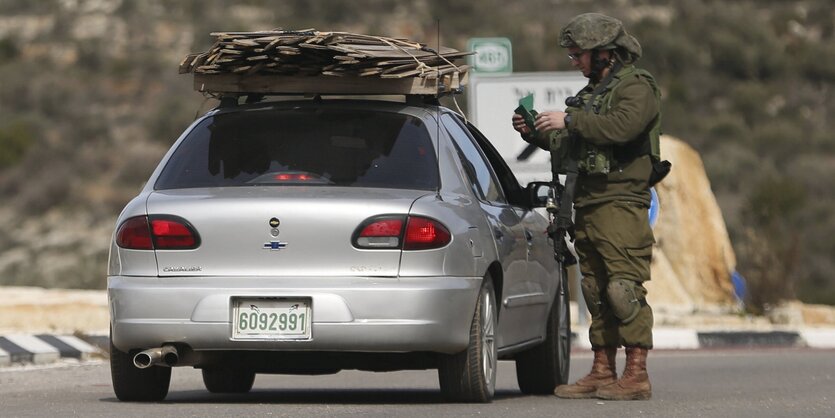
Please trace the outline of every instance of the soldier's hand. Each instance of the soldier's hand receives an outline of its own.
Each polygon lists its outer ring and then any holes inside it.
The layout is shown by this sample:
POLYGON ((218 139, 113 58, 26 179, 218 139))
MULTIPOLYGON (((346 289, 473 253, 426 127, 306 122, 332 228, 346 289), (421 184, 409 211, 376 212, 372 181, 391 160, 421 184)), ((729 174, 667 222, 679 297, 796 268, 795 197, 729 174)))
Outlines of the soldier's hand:
POLYGON ((547 111, 538 114, 535 119, 535 129, 540 132, 545 132, 557 129, 561 129, 565 128, 565 120, 566 113, 559 111, 547 111))
POLYGON ((528 127, 525 122, 524 118, 520 115, 514 112, 512 120, 513 128, 518 132, 523 135, 527 135, 531 133, 530 129, 528 127))

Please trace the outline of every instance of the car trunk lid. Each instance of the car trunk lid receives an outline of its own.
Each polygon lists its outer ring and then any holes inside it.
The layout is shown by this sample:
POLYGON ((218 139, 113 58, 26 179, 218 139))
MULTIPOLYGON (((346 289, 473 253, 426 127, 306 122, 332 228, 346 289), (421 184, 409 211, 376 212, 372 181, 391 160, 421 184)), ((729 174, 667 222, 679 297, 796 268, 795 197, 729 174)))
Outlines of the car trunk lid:
POLYGON ((192 250, 156 250, 158 275, 166 276, 397 276, 401 251, 397 249, 360 250, 352 246, 352 235, 360 224, 369 217, 387 214, 408 214, 413 201, 430 192, 415 190, 333 187, 325 186, 257 187, 201 188, 158 191, 150 194, 147 204, 148 215, 175 215, 187 221, 199 235, 200 246, 192 250))

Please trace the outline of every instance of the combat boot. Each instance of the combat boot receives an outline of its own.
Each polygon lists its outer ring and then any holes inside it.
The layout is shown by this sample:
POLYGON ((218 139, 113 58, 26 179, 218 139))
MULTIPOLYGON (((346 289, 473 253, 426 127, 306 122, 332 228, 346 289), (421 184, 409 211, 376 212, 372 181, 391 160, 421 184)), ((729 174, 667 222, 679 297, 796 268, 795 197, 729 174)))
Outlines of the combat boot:
POLYGON ((569 385, 562 385, 557 387, 554 392, 557 397, 577 399, 586 398, 594 398, 599 387, 616 382, 617 377, 615 361, 617 349, 614 347, 599 347, 593 348, 594 354, 594 359, 591 371, 590 373, 573 384, 569 385))
POLYGON ((640 347, 626 347, 626 365, 622 377, 614 383, 606 386, 601 387, 597 390, 596 397, 601 399, 610 400, 646 400, 651 398, 651 386, 646 368, 646 361, 648 349, 640 347))

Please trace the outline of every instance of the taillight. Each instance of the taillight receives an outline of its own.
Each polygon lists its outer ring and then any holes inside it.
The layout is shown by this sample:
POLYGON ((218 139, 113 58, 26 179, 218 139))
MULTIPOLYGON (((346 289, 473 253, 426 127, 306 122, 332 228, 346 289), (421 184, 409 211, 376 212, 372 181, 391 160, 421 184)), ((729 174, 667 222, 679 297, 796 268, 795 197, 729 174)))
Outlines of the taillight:
POLYGON ((117 231, 116 240, 117 245, 122 248, 140 250, 152 250, 153 246, 149 224, 146 216, 138 216, 130 218, 121 224, 117 231))
POLYGON ((274 180, 285 181, 308 181, 313 178, 310 174, 300 173, 282 173, 274 175, 274 180))
POLYGON ((420 217, 409 217, 406 229, 406 233, 404 241, 404 250, 422 250, 439 248, 445 246, 450 242, 451 238, 450 231, 439 222, 432 219, 420 217))
POLYGON ((353 242, 356 247, 369 249, 378 248, 400 248, 401 239, 403 231, 403 226, 405 222, 405 216, 399 215, 385 215, 368 219, 360 225, 354 235, 353 242))
POLYGON ((365 249, 388 249, 421 250, 440 248, 448 244, 451 240, 451 236, 447 228, 439 222, 429 218, 417 216, 391 215, 383 215, 367 219, 355 231, 352 241, 355 247, 365 249))
POLYGON ((200 243, 199 237, 194 229, 188 222, 181 218, 167 215, 146 217, 140 216, 130 218, 121 225, 117 233, 117 245, 123 248, 142 250, 172 250, 193 249, 198 247, 200 243))
POLYGON ((151 228, 156 249, 192 249, 197 247, 197 238, 191 227, 183 219, 169 218, 157 219, 151 218, 151 228))

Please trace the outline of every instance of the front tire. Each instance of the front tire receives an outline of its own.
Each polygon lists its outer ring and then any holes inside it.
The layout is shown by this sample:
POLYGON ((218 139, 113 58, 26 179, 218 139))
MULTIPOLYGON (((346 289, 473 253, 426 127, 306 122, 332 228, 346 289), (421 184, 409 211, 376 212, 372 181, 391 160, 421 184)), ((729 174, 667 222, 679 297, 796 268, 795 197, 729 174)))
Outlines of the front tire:
POLYGON ((255 377, 255 372, 244 370, 237 370, 230 368, 205 368, 201 370, 205 387, 209 392, 216 393, 246 393, 250 391, 253 385, 255 377))
POLYGON ((163 400, 167 395, 169 389, 171 373, 171 367, 153 366, 143 370, 134 366, 132 356, 128 353, 121 352, 114 346, 111 339, 110 346, 110 360, 112 384, 116 397, 121 401, 154 402, 163 400))
POLYGON ((522 392, 526 394, 551 394, 558 385, 566 384, 568 379, 570 360, 570 340, 571 336, 570 323, 568 283, 566 268, 560 267, 560 285, 548 318, 546 340, 539 345, 516 355, 517 382, 522 392))
POLYGON ((497 357, 496 345, 494 336, 497 322, 497 306, 493 284, 489 275, 483 279, 470 330, 469 344, 466 350, 443 358, 439 366, 439 381, 442 393, 447 400, 457 402, 473 402, 486 403, 491 401, 495 392, 497 357))

